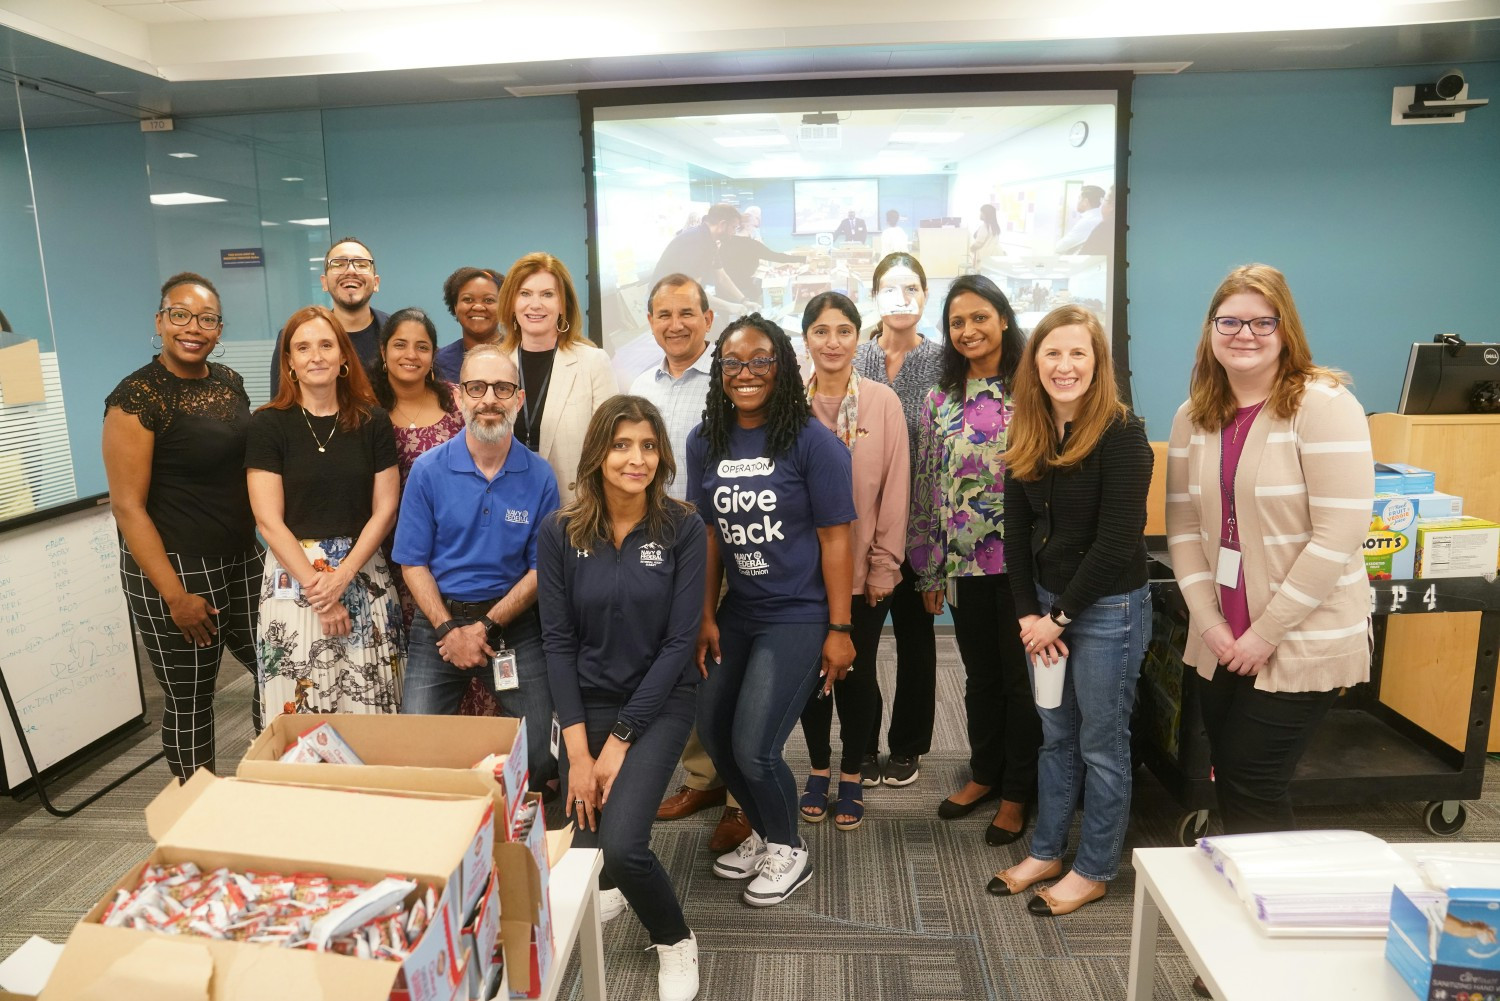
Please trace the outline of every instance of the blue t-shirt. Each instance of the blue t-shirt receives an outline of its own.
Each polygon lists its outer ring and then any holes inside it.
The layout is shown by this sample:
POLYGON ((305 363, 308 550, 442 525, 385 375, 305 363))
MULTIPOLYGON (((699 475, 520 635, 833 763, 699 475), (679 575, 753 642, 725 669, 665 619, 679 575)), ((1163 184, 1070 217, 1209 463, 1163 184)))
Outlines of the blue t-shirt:
POLYGON ((459 382, 462 364, 466 351, 464 339, 461 337, 437 349, 434 356, 433 366, 438 378, 453 385, 459 382))
POLYGON ((458 434, 417 458, 403 493, 392 558, 403 566, 427 566, 444 597, 469 602, 498 599, 537 565, 537 541, 543 521, 560 505, 555 476, 549 465, 514 439, 500 470, 491 481, 480 473, 468 451, 466 431, 458 434))
POLYGON ((707 457, 707 440, 696 430, 689 434, 687 452, 687 499, 696 505, 710 530, 716 532, 729 591, 719 611, 765 622, 827 622, 828 612, 817 529, 855 521, 850 451, 829 429, 810 420, 786 454, 768 456, 765 428, 730 428, 728 456, 710 463, 707 457))

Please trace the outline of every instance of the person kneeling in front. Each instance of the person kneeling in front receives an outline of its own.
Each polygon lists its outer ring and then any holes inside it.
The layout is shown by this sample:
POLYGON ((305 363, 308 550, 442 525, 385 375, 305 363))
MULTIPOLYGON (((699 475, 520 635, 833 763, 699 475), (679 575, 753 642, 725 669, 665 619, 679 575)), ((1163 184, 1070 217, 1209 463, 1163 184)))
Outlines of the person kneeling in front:
POLYGON ((498 346, 486 344, 471 349, 463 362, 459 396, 466 427, 454 437, 423 454, 414 464, 403 496, 393 553, 418 608, 412 623, 401 711, 419 714, 455 714, 473 676, 492 689, 504 715, 525 718, 531 789, 540 790, 556 772, 549 745, 552 706, 537 610, 537 541, 543 521, 558 508, 558 488, 551 468, 512 436, 514 418, 524 399, 513 362, 498 346))
POLYGON ((676 469, 661 412, 641 396, 615 396, 605 401, 589 423, 582 446, 574 500, 543 526, 539 549, 540 604, 549 675, 565 749, 560 762, 569 813, 578 824, 574 845, 602 849, 601 919, 610 920, 630 905, 646 928, 659 960, 658 984, 661 1001, 691 1001, 698 992, 697 940, 687 926, 670 880, 650 846, 651 823, 693 726, 700 677, 693 660, 703 601, 706 552, 705 528, 691 506, 668 496, 665 487, 676 469))

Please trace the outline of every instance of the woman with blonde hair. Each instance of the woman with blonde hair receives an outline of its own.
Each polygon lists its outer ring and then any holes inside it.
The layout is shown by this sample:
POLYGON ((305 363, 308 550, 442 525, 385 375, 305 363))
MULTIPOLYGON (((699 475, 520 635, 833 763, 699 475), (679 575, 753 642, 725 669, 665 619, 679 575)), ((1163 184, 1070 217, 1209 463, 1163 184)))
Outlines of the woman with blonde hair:
POLYGON ((515 426, 515 438, 546 461, 556 474, 561 504, 566 505, 574 497, 578 465, 588 424, 597 406, 618 391, 607 354, 589 341, 583 330, 581 308, 568 269, 557 257, 539 251, 521 257, 508 271, 500 291, 499 316, 508 329, 503 345, 516 365, 525 395, 515 426))
POLYGON ((1341 688, 1369 680, 1369 587, 1361 550, 1370 519, 1373 466, 1366 419, 1343 374, 1314 364, 1303 327, 1284 275, 1273 267, 1252 263, 1232 270, 1212 297, 1201 331, 1188 399, 1173 419, 1168 455, 1166 520, 1173 569, 1191 617, 1184 660, 1196 670, 1199 703, 1210 745, 1220 817, 1227 833, 1286 830, 1295 824, 1287 789, 1299 758, 1341 688))
POLYGON ((1005 554, 1011 590, 1028 658, 1044 736, 1038 762, 1038 812, 1028 858, 992 878, 988 891, 999 896, 1018 894, 1039 881, 1063 877, 1027 904, 1039 916, 1061 916, 1103 896, 1117 872, 1128 820, 1132 784, 1129 727, 1139 670, 1151 626, 1144 533, 1153 455, 1143 423, 1119 400, 1108 342, 1097 315, 1073 304, 1051 311, 1039 322, 1027 344, 1015 380, 1015 405, 1006 454, 1005 554), (1062 858, 1081 790, 1084 814, 1072 870, 1063 876, 1062 858))
POLYGON ((400 493, 397 451, 391 422, 376 400, 350 340, 337 318, 324 307, 308 306, 291 315, 279 339, 280 388, 276 396, 252 416, 245 456, 250 503, 259 529, 270 549, 263 572, 257 655, 262 696, 268 717, 281 712, 393 713, 399 711, 404 649, 401 611, 381 544, 395 522, 400 493), (276 586, 283 571, 292 577, 290 589, 276 586))
POLYGON ((649 845, 655 813, 693 726, 700 675, 694 658, 702 614, 707 554, 705 526, 692 505, 670 498, 665 489, 676 468, 664 421, 656 407, 642 397, 618 395, 604 402, 587 426, 573 501, 544 523, 538 543, 539 601, 550 683, 563 740, 559 761, 569 813, 579 825, 574 844, 600 847, 604 860, 601 919, 610 920, 630 905, 645 926, 659 958, 658 994, 665 1001, 688 1001, 698 993, 697 946, 667 874, 649 845))

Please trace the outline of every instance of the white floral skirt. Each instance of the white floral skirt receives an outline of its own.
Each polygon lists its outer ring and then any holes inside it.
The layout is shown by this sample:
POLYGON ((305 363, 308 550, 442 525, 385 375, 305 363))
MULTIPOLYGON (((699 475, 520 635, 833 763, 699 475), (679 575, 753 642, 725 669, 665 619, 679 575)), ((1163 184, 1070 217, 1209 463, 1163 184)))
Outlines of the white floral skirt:
MULTIPOLYGON (((325 636, 319 617, 298 587, 293 597, 276 597, 283 570, 274 554, 268 551, 263 572, 257 647, 258 677, 267 721, 280 713, 398 713, 406 653, 401 610, 386 559, 378 551, 356 574, 341 598, 352 625, 347 636, 325 636)), ((349 537, 300 541, 310 563, 337 567, 353 548, 349 537)))

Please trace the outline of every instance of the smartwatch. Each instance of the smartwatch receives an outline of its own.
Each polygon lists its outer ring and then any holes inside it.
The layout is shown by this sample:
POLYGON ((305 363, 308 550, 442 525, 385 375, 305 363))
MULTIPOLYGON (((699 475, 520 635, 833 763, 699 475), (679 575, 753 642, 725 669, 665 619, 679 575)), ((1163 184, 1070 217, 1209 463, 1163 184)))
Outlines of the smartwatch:
POLYGON ((1066 627, 1074 620, 1059 607, 1054 607, 1049 616, 1054 623, 1061 627, 1066 627))
POLYGON ((638 735, 634 727, 622 720, 617 720, 611 731, 612 736, 628 744, 633 743, 638 735))

